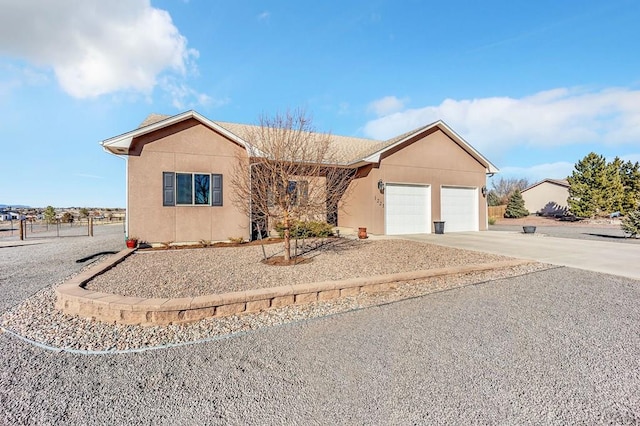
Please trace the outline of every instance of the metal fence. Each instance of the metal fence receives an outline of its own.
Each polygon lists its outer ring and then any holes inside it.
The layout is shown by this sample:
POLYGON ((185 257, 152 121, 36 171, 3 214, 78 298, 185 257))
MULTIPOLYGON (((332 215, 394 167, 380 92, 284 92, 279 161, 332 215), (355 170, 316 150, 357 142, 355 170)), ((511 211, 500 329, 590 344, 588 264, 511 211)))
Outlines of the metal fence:
POLYGON ((123 223, 122 221, 96 220, 95 219, 90 222, 87 218, 70 222, 55 221, 51 222, 41 221, 23 221, 17 220, 0 222, 0 236, 5 237, 18 236, 22 235, 23 239, 60 237, 87 236, 92 235, 93 231, 93 227, 106 224, 119 223, 123 223), (22 224, 22 231, 20 228, 22 224))

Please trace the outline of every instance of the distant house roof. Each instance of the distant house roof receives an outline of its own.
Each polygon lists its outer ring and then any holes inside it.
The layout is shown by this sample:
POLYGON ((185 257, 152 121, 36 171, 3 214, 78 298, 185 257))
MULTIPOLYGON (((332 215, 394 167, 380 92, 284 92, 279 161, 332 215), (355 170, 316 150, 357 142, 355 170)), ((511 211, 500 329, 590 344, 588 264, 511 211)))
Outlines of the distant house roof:
MULTIPOLYGON (((437 121, 385 141, 327 134, 337 154, 336 164, 348 166, 378 162, 384 153, 406 142, 423 136, 438 129, 447 135, 470 155, 486 168, 486 173, 497 173, 499 169, 487 159, 442 121, 437 121)), ((244 147, 253 155, 260 154, 260 146, 254 146, 249 139, 251 134, 260 126, 254 125, 213 121, 194 111, 188 111, 172 116, 157 114, 151 114, 134 130, 100 142, 104 149, 116 155, 128 155, 131 144, 134 138, 138 137, 191 118, 198 120, 204 125, 213 129, 244 147)))
POLYGON ((523 190, 521 191, 523 192, 527 191, 544 183, 548 183, 568 188, 570 187, 569 183, 567 179, 555 179, 547 178, 532 185, 531 185, 523 190))

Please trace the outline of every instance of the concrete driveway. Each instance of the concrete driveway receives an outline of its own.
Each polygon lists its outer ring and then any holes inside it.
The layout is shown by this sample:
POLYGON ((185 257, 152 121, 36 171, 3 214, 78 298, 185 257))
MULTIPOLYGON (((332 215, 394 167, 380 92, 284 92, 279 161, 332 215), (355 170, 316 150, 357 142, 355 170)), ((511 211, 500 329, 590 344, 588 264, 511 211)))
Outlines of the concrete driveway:
POLYGON ((520 232, 483 231, 481 232, 471 232, 436 234, 407 235, 402 238, 427 242, 452 247, 481 251, 527 259, 531 259, 551 264, 616 275, 640 280, 640 244, 622 244, 615 242, 552 237, 541 234, 525 234, 520 232))

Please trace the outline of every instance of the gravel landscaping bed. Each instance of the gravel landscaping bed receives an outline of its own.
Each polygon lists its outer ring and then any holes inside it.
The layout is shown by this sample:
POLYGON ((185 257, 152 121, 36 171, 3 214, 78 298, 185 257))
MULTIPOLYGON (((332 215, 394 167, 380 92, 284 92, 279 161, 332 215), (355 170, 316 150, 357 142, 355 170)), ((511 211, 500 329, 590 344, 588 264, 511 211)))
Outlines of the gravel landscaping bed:
MULTIPOLYGON (((345 238, 313 243, 315 248, 304 255, 312 262, 286 267, 261 264, 262 247, 253 246, 137 252, 115 267, 90 282, 88 288, 106 292, 139 297, 178 297, 234 291, 245 289, 377 275, 405 271, 500 261, 508 257, 403 240, 359 240, 345 238)), ((549 268, 547 264, 533 263, 517 267, 398 283, 395 290, 374 294, 362 293, 357 296, 303 305, 288 306, 258 313, 208 319, 189 324, 149 327, 111 324, 65 315, 54 308, 55 288, 64 281, 47 287, 5 313, 0 319, 0 325, 10 332, 47 346, 70 350, 115 352, 190 343, 255 329, 335 314, 419 296, 468 285, 525 274, 549 268)), ((282 245, 265 246, 268 256, 281 255, 282 245)))
POLYGON ((252 314, 245 314, 203 320, 190 324, 148 327, 129 325, 118 325, 103 323, 84 318, 72 317, 63 314, 54 308, 55 295, 54 286, 41 291, 0 317, 2 327, 18 335, 47 346, 69 350, 114 352, 191 343, 247 331, 325 316, 416 297, 460 287, 527 274, 553 267, 539 263, 533 263, 517 267, 398 283, 395 290, 378 293, 361 293, 357 296, 303 305, 294 305, 252 314))
MULTIPOLYGON (((311 249, 305 255, 311 262, 286 267, 266 265, 260 262, 263 257, 261 246, 255 246, 153 251, 138 251, 110 270, 90 281, 85 288, 90 290, 135 297, 151 298, 155 297, 166 298, 188 297, 261 288, 371 276, 416 270, 439 268, 479 263, 485 263, 509 259, 508 257, 404 240, 358 240, 344 238, 340 239, 312 242, 311 249)), ((282 244, 264 246, 268 256, 281 255, 282 244)))

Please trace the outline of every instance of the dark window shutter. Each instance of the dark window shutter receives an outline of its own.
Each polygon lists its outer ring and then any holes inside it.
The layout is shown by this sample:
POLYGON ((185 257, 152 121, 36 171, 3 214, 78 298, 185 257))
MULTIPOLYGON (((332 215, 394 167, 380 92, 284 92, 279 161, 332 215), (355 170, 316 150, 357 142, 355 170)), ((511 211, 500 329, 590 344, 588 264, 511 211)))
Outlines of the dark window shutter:
POLYGON ((163 172, 163 206, 175 206, 175 173, 171 172, 163 172))
POLYGON ((211 185, 211 193, 212 199, 211 206, 223 206, 223 197, 222 190, 223 188, 222 183, 223 183, 222 174, 212 174, 211 185))

